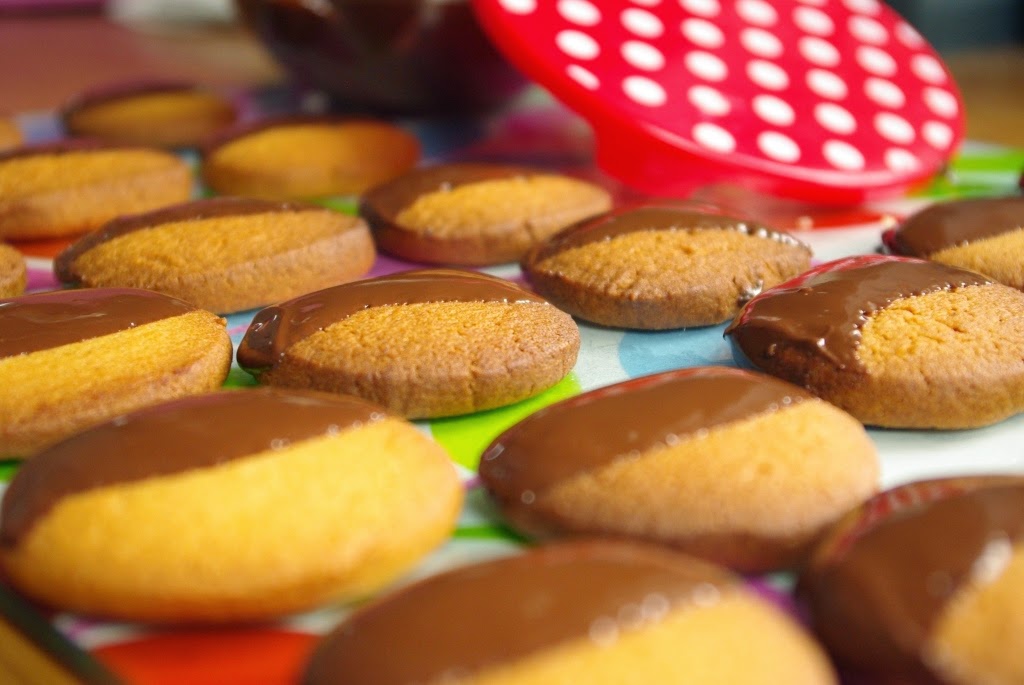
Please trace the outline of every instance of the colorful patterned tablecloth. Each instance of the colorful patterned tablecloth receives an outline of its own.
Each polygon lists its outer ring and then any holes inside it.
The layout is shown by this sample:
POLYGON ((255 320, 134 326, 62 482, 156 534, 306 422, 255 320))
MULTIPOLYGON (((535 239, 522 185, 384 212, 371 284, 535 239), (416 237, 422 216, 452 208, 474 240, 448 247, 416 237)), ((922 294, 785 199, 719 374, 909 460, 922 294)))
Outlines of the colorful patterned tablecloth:
MULTIPOLYGON (((542 395, 515 405, 461 417, 417 422, 449 451, 463 478, 467 492, 466 506, 450 542, 424 560, 404 582, 470 561, 513 552, 524 543, 504 527, 476 481, 475 468, 483 448, 504 429, 540 407, 581 392, 629 378, 682 367, 734 364, 721 326, 662 332, 639 332, 608 329, 580 323, 582 345, 578 363, 570 375, 542 395)), ((58 630, 126 680, 137 684, 188 683, 195 685, 241 683, 294 684, 316 636, 335 626, 352 608, 337 605, 261 626, 155 629, 64 614, 48 616, 58 630)), ((705 188, 694 197, 793 231, 813 248, 816 262, 878 251, 880 233, 904 216, 930 202, 956 197, 1015 193, 1024 158, 1023 152, 969 143, 941 177, 907 197, 844 208, 817 207, 757 196, 738 188, 705 188)), ((559 169, 602 181, 623 201, 636 198, 629 190, 601 176, 593 166, 591 137, 584 123, 536 90, 509 110, 486 120, 402 121, 422 139, 428 160, 469 159, 524 163, 559 169)), ((953 432, 869 430, 881 456, 883 488, 926 477, 973 473, 1024 472, 1024 415, 988 428, 953 432)), ((56 288, 51 257, 64 246, 59 241, 18 244, 28 257, 30 290, 56 288)), ((763 593, 789 608, 790 577, 783 574, 750 580, 763 593)), ((60 134, 53 116, 43 113, 19 118, 31 139, 46 139, 60 134)), ((369 276, 383 275, 419 266, 380 255, 369 276)), ((254 312, 228 316, 229 331, 236 347, 254 312)), ((483 269, 489 273, 517 281, 522 278, 517 264, 483 269)), ((227 381, 228 386, 252 385, 252 379, 235 365, 227 381)), ((17 470, 17 462, 0 463, 0 489, 17 470)), ((337 198, 325 203, 339 211, 354 212, 352 198, 337 198)), ((245 100, 249 117, 254 115, 253 99, 245 100)), ((182 527, 202 523, 181 521, 182 527)))

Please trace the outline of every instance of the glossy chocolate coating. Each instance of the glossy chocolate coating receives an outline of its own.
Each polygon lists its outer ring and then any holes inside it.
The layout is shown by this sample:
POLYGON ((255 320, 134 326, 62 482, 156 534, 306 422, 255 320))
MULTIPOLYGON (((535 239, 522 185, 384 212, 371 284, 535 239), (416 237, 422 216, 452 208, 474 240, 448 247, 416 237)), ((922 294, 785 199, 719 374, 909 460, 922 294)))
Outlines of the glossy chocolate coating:
POLYGON ((776 241, 785 244, 810 250, 791 235, 737 218, 666 205, 649 205, 617 211, 580 223, 557 234, 527 257, 530 262, 536 264, 564 251, 628 234, 645 231, 694 230, 698 229, 729 230, 776 241))
POLYGON ((952 596, 971 579, 978 561, 996 545, 1024 543, 1024 483, 979 486, 942 499, 908 506, 867 527, 857 538, 837 549, 838 553, 816 558, 801 580, 800 592, 810 603, 816 629, 832 652, 849 665, 868 671, 912 678, 915 683, 943 682, 925 665, 923 653, 937 619, 952 596))
POLYGON ((548 489, 572 477, 683 439, 701 431, 795 404, 812 396, 794 386, 765 376, 734 369, 709 367, 662 373, 601 388, 537 411, 496 438, 481 457, 479 473, 487 488, 505 508, 520 512, 514 520, 529 520, 534 502, 548 489))
POLYGON ((436 302, 546 302, 541 298, 506 280, 474 272, 437 269, 407 272, 345 284, 315 292, 260 311, 254 318, 239 347, 237 356, 239 365, 252 373, 274 366, 292 345, 362 310, 380 306, 436 302))
POLYGON ((191 397, 140 410, 78 434, 41 452, 23 465, 5 493, 0 518, 0 545, 13 547, 63 498, 107 486, 129 483, 214 466, 270 450, 282 449, 293 443, 334 433, 355 425, 384 418, 384 410, 359 398, 252 388, 191 397))
POLYGON ((633 615, 639 624, 655 624, 673 610, 691 604, 696 594, 713 597, 738 587, 732 577, 710 565, 666 552, 634 545, 592 542, 555 545, 534 549, 522 555, 466 567, 430 578, 362 610, 324 639, 315 652, 303 682, 307 685, 358 683, 362 685, 395 685, 440 682, 444 676, 475 674, 575 640, 600 639, 600 628, 605 624, 618 631, 624 616, 633 615))
POLYGON ((914 260, 878 257, 851 268, 818 271, 808 278, 803 276, 765 292, 748 303, 726 331, 734 347, 755 368, 764 368, 780 347, 796 347, 840 369, 857 370, 863 368, 856 354, 862 327, 869 317, 899 299, 975 285, 992 284, 991 280, 977 273, 936 263, 914 260))
POLYGON ((398 220, 399 215, 419 198, 434 193, 450 191, 458 187, 488 181, 536 176, 546 172, 527 167, 474 163, 452 163, 418 169, 371 189, 364 194, 360 203, 360 214, 372 228, 388 227, 403 230, 398 220))
POLYGON ((63 251, 54 261, 54 271, 58 279, 65 283, 80 283, 80 275, 74 272, 74 262, 82 255, 96 246, 126 234, 170 223, 205 220, 225 217, 284 212, 327 211, 315 205, 293 202, 278 202, 250 199, 222 197, 188 202, 141 214, 119 217, 109 222, 97 230, 85 235, 63 251))
POLYGON ((893 253, 919 257, 928 257, 942 250, 1024 228, 1024 197, 1006 197, 962 200, 934 204, 908 218, 886 241, 893 253))
POLYGON ((197 309, 186 302, 151 291, 126 288, 100 288, 94 289, 59 291, 23 296, 0 301, 0 359, 49 349, 115 333, 148 323, 185 314, 197 309))
POLYGON ((458 113, 491 108, 511 98, 527 83, 523 76, 509 65, 482 31, 467 0, 334 0, 316 3, 287 0, 235 0, 245 21, 300 84, 318 87, 334 96, 337 107, 389 113, 458 113))

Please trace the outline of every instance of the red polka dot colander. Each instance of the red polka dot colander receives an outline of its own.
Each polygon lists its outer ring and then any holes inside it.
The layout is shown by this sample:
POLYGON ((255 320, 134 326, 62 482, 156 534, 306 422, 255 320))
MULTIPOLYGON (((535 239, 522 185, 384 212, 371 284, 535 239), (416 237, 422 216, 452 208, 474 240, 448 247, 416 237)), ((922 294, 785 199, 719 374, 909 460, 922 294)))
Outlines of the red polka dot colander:
POLYGON ((596 136, 598 165, 628 185, 654 195, 686 195, 701 186, 719 183, 740 184, 765 192, 823 203, 851 203, 899 193, 940 171, 963 137, 963 110, 958 89, 943 62, 915 29, 877 0, 473 0, 477 15, 494 42, 512 62, 591 123, 596 136))

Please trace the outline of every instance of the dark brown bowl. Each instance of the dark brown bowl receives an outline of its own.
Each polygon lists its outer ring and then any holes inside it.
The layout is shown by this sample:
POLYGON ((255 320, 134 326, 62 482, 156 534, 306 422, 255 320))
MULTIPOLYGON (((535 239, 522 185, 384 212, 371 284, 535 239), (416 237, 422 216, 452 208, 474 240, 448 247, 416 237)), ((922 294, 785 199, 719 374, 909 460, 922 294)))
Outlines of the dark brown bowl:
POLYGON ((342 109, 398 114, 470 113, 492 109, 512 99, 527 81, 500 55, 483 33, 467 0, 236 0, 243 19, 299 84, 325 90, 342 109))

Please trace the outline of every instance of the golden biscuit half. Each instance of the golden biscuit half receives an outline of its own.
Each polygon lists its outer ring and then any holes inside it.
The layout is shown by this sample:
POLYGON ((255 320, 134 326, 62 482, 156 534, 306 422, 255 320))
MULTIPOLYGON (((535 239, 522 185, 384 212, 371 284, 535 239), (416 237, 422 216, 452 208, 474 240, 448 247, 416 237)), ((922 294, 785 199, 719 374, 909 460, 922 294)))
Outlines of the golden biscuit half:
POLYGON ((827 263, 748 302, 727 330, 738 360, 802 387, 845 410, 866 424, 898 428, 960 429, 992 424, 1024 410, 1024 292, 991 281, 981 274, 933 262, 894 257, 868 256, 827 263))
POLYGON ((358 278, 371 268, 376 255, 370 233, 362 220, 314 205, 231 198, 218 198, 191 202, 143 214, 117 219, 72 244, 55 260, 55 271, 61 282, 89 287, 139 287, 161 292, 211 311, 228 313, 262 306, 358 278))
POLYGON ((811 250, 788 234, 742 220, 665 203, 633 207, 577 224, 530 251, 521 264, 534 288, 555 305, 580 318, 607 326, 635 329, 667 329, 718 324, 734 316, 740 307, 757 294, 802 272, 810 266, 811 250))
POLYGON ((838 518, 876 492, 879 475, 877 451, 861 425, 851 416, 791 385, 763 375, 727 368, 708 367, 674 371, 627 381, 580 395, 540 410, 498 436, 482 455, 478 473, 511 526, 530 537, 612 536, 657 542, 750 574, 799 565, 820 534, 838 518))
POLYGON ((391 179, 411 169, 420 158, 420 145, 416 138, 399 127, 381 121, 316 117, 292 117, 268 120, 245 126, 225 134, 208 146, 203 157, 202 176, 207 185, 217 193, 267 199, 311 199, 329 196, 358 194, 370 187, 391 179))
POLYGON ((213 91, 193 84, 166 82, 125 83, 97 89, 82 94, 66 107, 61 114, 65 128, 71 135, 98 139, 117 144, 178 148, 198 146, 220 130, 232 124, 236 118, 236 109, 228 99, 213 91))
POLYGON ((149 291, 130 289, 98 289, 42 293, 0 301, 0 411, 0 457, 28 457, 44 447, 92 425, 137 408, 188 395, 212 391, 221 385, 230 368, 232 347, 223 319, 178 300, 149 291))
POLYGON ((571 317, 535 295, 505 280, 472 272, 439 269, 401 273, 330 288, 258 312, 238 349, 238 363, 264 384, 358 395, 409 418, 451 416, 505 405, 533 396, 557 383, 573 368, 580 345, 579 331, 571 317))
POLYGON ((22 254, 16 249, 0 242, 0 297, 5 298, 13 297, 23 293, 26 286, 26 265, 22 254))
POLYGON ((326 602, 363 596, 403 573, 449 536, 462 503, 462 486, 444 450, 410 424, 356 398, 254 389, 185 398, 121 417, 45 450, 17 473, 4 497, 0 530, 0 561, 13 586, 33 599, 64 610, 130 620, 165 622, 218 622, 263 619, 311 608, 326 602))
POLYGON ((623 683, 728 683, 732 685, 831 685, 838 681, 824 653, 791 618, 743 587, 742 581, 719 568, 688 557, 646 547, 606 541, 549 545, 512 557, 468 566, 426 579, 358 610, 320 643, 307 666, 303 682, 313 685, 347 682, 501 685, 530 685, 538 683, 586 683, 596 685, 619 685, 623 683))
POLYGON ((66 141, 52 144, 22 147, 0 154, 0 238, 36 239, 68 236, 87 232, 118 216, 146 211, 187 200, 192 190, 191 174, 186 163, 170 153, 155 149, 124 147, 109 147, 87 141, 66 141))
POLYGON ((1024 653, 1015 647, 1024 629, 1024 477, 986 475, 938 479, 912 483, 884 492, 845 516, 818 547, 798 586, 798 594, 808 605, 816 632, 841 664, 875 683, 941 682, 956 685, 987 683, 1002 685, 1024 682, 1024 653))
POLYGON ((485 265, 519 260, 528 250, 568 225, 611 209, 611 196, 606 190, 582 180, 526 167, 476 163, 440 165, 413 171, 368 191, 361 200, 360 213, 369 223, 381 249, 404 259, 432 264, 485 265))

